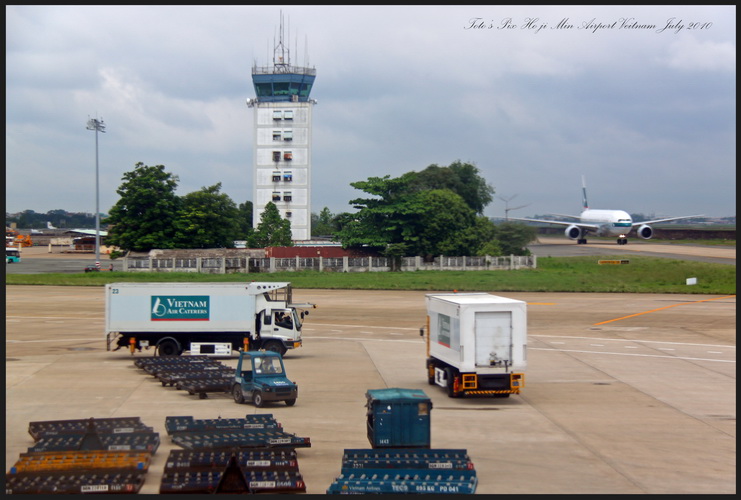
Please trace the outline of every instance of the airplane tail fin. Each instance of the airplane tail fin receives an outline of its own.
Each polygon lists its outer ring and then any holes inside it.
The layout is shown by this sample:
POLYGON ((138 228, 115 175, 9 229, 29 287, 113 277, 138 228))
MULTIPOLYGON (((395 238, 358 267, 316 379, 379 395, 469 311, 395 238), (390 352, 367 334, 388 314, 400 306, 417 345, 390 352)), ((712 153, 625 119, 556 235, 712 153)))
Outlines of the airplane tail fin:
POLYGON ((47 220, 47 228, 50 229, 56 229, 49 220, 48 222, 47 220))
POLYGON ((582 174, 582 201, 583 207, 584 209, 588 209, 588 205, 586 191, 586 185, 585 178, 582 174))

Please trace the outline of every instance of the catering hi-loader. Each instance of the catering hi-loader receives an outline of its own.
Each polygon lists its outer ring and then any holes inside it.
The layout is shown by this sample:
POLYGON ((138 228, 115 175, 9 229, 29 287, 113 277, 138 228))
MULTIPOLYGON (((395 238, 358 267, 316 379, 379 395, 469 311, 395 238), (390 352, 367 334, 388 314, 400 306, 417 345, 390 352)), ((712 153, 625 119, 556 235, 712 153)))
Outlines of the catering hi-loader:
POLYGON ((296 349, 302 345, 302 321, 314 304, 292 304, 291 284, 287 282, 197 283, 193 282, 153 283, 120 283, 106 284, 105 329, 107 351, 115 343, 115 350, 128 346, 132 354, 137 350, 153 348, 158 356, 177 356, 188 350, 193 355, 229 356, 234 351, 264 349, 284 354, 290 349, 296 349))
POLYGON ((511 394, 519 394, 525 382, 524 370, 526 365, 527 329, 526 302, 484 293, 437 293, 426 295, 427 322, 419 334, 426 337, 427 351, 426 368, 428 383, 446 388, 449 397, 475 396, 488 397, 507 397, 511 394))

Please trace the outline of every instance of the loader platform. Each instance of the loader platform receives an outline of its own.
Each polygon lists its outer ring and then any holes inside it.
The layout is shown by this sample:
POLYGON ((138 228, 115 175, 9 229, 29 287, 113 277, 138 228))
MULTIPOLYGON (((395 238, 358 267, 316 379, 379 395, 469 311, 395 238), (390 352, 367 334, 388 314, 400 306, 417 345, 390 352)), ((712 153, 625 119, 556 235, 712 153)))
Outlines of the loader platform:
POLYGON ((345 449, 343 456, 341 472, 327 490, 327 494, 407 493, 428 494, 432 493, 449 494, 475 494, 477 480, 476 471, 465 450, 461 449, 400 449, 396 448, 384 449, 373 449, 345 449))
POLYGON ((28 431, 37 443, 22 455, 6 476, 6 494, 39 494, 138 493, 142 486, 151 463, 151 457, 159 445, 159 436, 137 418, 119 418, 97 419, 88 419, 30 422, 28 431))

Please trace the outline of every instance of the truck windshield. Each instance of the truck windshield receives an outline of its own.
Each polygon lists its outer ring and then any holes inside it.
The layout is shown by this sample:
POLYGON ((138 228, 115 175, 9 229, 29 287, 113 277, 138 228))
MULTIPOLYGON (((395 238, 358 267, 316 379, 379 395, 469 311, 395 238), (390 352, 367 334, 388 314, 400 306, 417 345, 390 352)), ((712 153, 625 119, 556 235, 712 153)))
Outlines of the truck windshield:
POLYGON ((297 331, 300 331, 301 329, 302 324, 300 316, 297 310, 294 309, 292 312, 293 320, 297 331))
POLYGON ((256 358, 254 364, 255 368, 255 372, 259 374, 283 374, 283 368, 279 360, 275 358, 256 358))

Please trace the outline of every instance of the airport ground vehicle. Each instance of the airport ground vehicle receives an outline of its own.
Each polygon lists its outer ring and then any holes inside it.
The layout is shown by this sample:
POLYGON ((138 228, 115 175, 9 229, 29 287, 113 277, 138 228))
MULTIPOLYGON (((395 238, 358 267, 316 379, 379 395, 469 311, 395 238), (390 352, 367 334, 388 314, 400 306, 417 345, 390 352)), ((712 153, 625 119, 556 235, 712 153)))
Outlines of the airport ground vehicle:
POLYGON ((281 354, 270 351, 241 351, 235 372, 234 382, 231 388, 232 395, 236 403, 241 404, 248 400, 252 401, 256 407, 263 407, 265 402, 285 401, 286 405, 291 406, 295 404, 298 393, 298 386, 287 378, 281 354))
POLYGON ((444 293, 426 295, 427 323, 419 334, 424 335, 426 330, 427 355, 426 366, 429 385, 445 386, 449 397, 474 396, 507 397, 511 394, 518 394, 524 385, 524 370, 526 366, 527 321, 525 302, 483 293, 444 293))
POLYGON ((15 263, 21 263, 21 258, 20 251, 18 248, 10 247, 6 247, 6 264, 15 263))
POLYGON ((6 247, 11 246, 15 246, 19 245, 23 247, 28 247, 33 246, 33 242, 30 235, 23 235, 16 230, 6 226, 6 247))
POLYGON ((108 268, 103 269, 99 264, 87 266, 83 269, 85 273, 92 272, 109 271, 113 271, 113 267, 112 263, 108 268))
POLYGON ((154 348, 159 356, 177 356, 188 350, 191 354, 212 355, 230 355, 233 350, 265 349, 285 354, 287 350, 300 347, 302 343, 301 329, 303 318, 314 304, 291 304, 291 283, 284 282, 213 283, 108 283, 105 288, 106 297, 105 330, 107 350, 115 343, 118 349, 127 345, 133 354, 135 350, 154 348))

